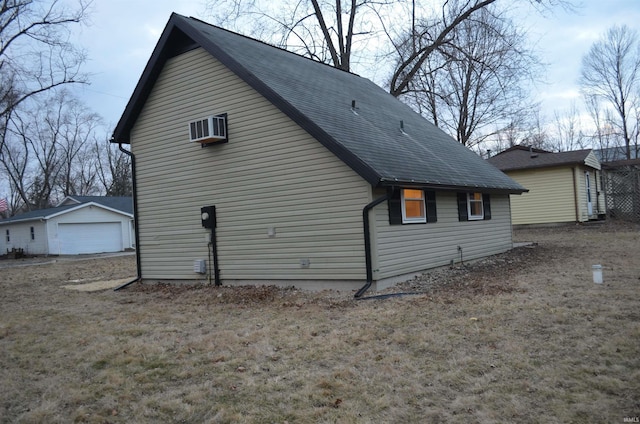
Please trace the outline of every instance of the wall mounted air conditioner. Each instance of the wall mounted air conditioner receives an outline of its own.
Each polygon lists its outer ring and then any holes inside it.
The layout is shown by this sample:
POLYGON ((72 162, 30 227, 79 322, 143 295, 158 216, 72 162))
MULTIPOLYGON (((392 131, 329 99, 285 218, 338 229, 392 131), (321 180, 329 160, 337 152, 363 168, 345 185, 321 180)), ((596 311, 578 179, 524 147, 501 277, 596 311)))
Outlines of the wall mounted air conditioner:
POLYGON ((190 141, 204 144, 215 143, 224 143, 228 141, 227 136, 227 114, 220 114, 190 122, 189 127, 190 141))

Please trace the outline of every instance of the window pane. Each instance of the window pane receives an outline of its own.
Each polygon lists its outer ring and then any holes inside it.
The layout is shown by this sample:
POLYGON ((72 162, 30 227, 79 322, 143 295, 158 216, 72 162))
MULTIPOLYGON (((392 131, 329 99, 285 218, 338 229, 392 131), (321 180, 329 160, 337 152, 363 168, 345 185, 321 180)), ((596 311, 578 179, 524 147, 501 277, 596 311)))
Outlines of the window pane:
POLYGON ((470 203, 471 215, 478 216, 482 215, 482 204, 481 202, 477 202, 473 201, 470 203))
POLYGON ((470 219, 483 219, 483 202, 482 193, 470 193, 468 197, 468 210, 470 219))
POLYGON ((405 199, 423 199, 424 197, 424 193, 422 190, 408 189, 404 189, 404 195, 405 199))
POLYGON ((405 200, 405 212, 407 218, 423 218, 425 215, 424 206, 424 202, 421 200, 405 200))

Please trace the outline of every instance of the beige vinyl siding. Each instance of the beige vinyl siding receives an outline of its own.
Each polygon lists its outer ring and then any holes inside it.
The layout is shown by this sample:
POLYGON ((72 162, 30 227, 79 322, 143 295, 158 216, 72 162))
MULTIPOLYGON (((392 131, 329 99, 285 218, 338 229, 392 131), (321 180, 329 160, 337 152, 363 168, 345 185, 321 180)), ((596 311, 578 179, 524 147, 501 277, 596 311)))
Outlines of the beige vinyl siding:
POLYGON ((222 280, 362 280, 365 276, 365 268, 361 210, 371 200, 371 188, 364 180, 273 105, 203 50, 197 49, 167 61, 132 131, 131 147, 137 161, 137 178, 140 251, 143 278, 189 280, 206 277, 193 272, 193 260, 208 258, 207 237, 210 231, 201 227, 200 207, 216 205, 218 254, 222 280), (188 141, 188 122, 218 113, 227 113, 229 143, 204 148, 188 141), (303 268, 300 261, 309 259, 309 268, 303 268), (269 228, 275 228, 275 237, 268 237, 269 228))
MULTIPOLYGON (((457 193, 445 192, 436 192, 437 222, 424 224, 389 225, 388 203, 384 202, 375 208, 375 247, 378 257, 374 265, 374 281, 402 274, 406 274, 448 264, 452 261, 458 263, 460 259, 459 245, 462 249, 462 257, 464 261, 504 252, 512 248, 509 195, 490 195, 492 220, 458 222, 457 193)), ((383 194, 379 191, 376 197, 383 194)))
MULTIPOLYGON (((574 169, 570 167, 561 167, 519 171, 508 171, 507 175, 530 191, 517 196, 511 196, 512 217, 513 225, 567 222, 576 221, 576 204, 574 178, 574 169)), ((584 176, 579 176, 575 183, 580 184, 579 178, 584 179, 584 176)))
POLYGON ((601 170, 601 165, 599 161, 593 151, 591 151, 587 156, 584 161, 585 165, 596 170, 601 170))
POLYGON ((575 178, 575 193, 574 198, 576 198, 576 203, 577 217, 576 221, 581 222, 588 220, 587 209, 586 181, 584 170, 580 167, 574 167, 573 170, 575 178))
MULTIPOLYGON (((605 213, 604 204, 604 195, 601 191, 599 176, 600 171, 594 168, 578 165, 570 166, 506 172, 510 177, 528 189, 528 193, 512 197, 513 224, 537 224, 571 222, 582 222, 597 218, 598 213, 605 213), (589 173, 593 214, 588 215, 586 184, 586 172, 589 173)), ((592 158, 591 164, 598 167, 597 159, 592 158)), ((588 162, 592 154, 587 157, 588 162)))

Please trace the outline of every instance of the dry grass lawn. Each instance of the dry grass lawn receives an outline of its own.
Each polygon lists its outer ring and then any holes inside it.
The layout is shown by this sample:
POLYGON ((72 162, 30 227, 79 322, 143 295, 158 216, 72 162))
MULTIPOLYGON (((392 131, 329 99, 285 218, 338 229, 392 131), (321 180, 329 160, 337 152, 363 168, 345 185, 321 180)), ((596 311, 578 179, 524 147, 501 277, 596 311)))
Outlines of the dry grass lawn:
POLYGON ((0 261, 0 422, 7 423, 286 423, 507 423, 619 423, 640 417, 640 234, 638 226, 610 224, 516 231, 516 240, 538 243, 464 268, 436 270, 420 280, 398 286, 387 293, 409 291, 421 294, 354 301, 351 293, 312 293, 269 287, 252 288, 176 287, 135 284, 120 292, 64 290, 65 285, 125 278, 134 274, 134 258, 130 256, 7 268, 0 261), (592 283, 591 264, 604 265, 604 285, 592 283))

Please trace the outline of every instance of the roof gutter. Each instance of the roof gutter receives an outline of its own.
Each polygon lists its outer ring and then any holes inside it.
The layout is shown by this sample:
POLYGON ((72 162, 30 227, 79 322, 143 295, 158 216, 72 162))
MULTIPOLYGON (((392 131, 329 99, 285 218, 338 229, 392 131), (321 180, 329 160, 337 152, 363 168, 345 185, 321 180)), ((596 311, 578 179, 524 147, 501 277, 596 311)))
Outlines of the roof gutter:
POLYGON ((423 189, 427 189, 439 191, 454 192, 478 192, 494 194, 520 194, 530 191, 523 187, 518 189, 514 188, 485 187, 481 186, 465 186, 442 184, 424 182, 414 181, 407 181, 382 179, 380 182, 379 187, 395 187, 399 186, 406 187, 413 187, 423 189))
POLYGON ((373 278, 371 246, 369 211, 379 204, 389 199, 389 195, 388 193, 383 196, 372 201, 363 208, 364 243, 365 251, 366 273, 366 284, 355 293, 354 298, 360 298, 371 286, 373 282, 373 278))
POLYGON ((126 287, 135 282, 142 281, 141 272, 140 247, 139 238, 138 213, 136 178, 136 166, 135 155, 131 152, 123 148, 121 142, 118 143, 119 150, 131 158, 132 183, 133 199, 134 231, 134 233, 136 248, 136 267, 137 273, 136 278, 115 288, 114 291, 117 291, 126 287))

